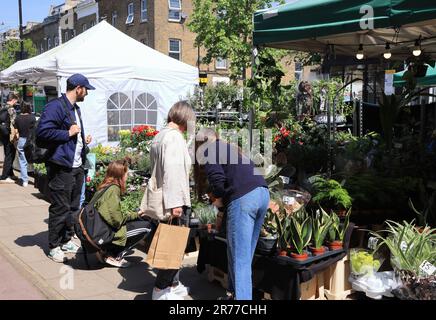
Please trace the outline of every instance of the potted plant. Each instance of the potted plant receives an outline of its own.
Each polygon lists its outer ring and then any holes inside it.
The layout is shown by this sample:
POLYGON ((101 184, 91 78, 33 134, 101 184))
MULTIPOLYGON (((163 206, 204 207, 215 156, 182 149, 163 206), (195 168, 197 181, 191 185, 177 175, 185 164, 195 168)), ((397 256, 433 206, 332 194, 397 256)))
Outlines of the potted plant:
POLYGON ((208 205, 206 206, 200 206, 195 209, 195 215, 199 220, 200 225, 203 229, 207 229, 209 233, 213 229, 213 225, 216 221, 216 214, 214 209, 212 205, 208 205))
POLYGON ((339 216, 333 212, 330 217, 331 219, 331 224, 328 233, 330 242, 329 243, 329 250, 338 250, 343 248, 343 242, 349 223, 349 219, 351 212, 351 207, 344 216, 344 220, 345 221, 341 222, 339 216))
POLYGON ((387 231, 387 236, 383 237, 380 233, 370 233, 379 239, 377 250, 381 245, 385 245, 389 248, 391 255, 391 263, 402 282, 403 286, 394 290, 394 294, 398 297, 405 299, 421 299, 432 300, 436 299, 436 292, 434 289, 434 285, 436 278, 434 270, 431 266, 436 265, 436 230, 426 226, 422 231, 417 230, 416 225, 405 221, 401 223, 391 221, 387 221, 387 231), (430 266, 430 268, 425 267, 430 266))
POLYGON ((289 243, 290 233, 290 220, 289 216, 285 216, 281 218, 278 214, 275 214, 274 217, 276 223, 277 229, 277 236, 278 254, 281 256, 285 256, 287 255, 287 251, 290 245, 289 243))
POLYGON ((290 228, 290 241, 293 245, 293 250, 296 251, 291 253, 291 257, 298 260, 305 260, 308 258, 308 254, 304 250, 310 242, 312 235, 312 226, 310 217, 306 217, 306 219, 302 221, 299 221, 298 217, 292 216, 290 218, 289 230, 290 228))
POLYGON ((346 189, 337 181, 333 179, 326 179, 319 175, 312 177, 312 185, 314 189, 314 195, 312 199, 314 203, 318 204, 318 205, 331 210, 336 210, 339 215, 343 216, 348 208, 351 208, 352 200, 346 189))
POLYGON ((264 222, 261 229, 256 249, 256 251, 262 254, 266 254, 268 255, 275 251, 275 248, 277 244, 278 234, 277 227, 277 223, 275 217, 277 213, 270 209, 269 208, 265 217, 264 222))
POLYGON ((310 248, 314 255, 320 255, 324 253, 325 249, 323 245, 325 239, 328 234, 331 224, 331 218, 321 207, 320 210, 317 210, 314 217, 312 219, 312 243, 313 247, 310 248))

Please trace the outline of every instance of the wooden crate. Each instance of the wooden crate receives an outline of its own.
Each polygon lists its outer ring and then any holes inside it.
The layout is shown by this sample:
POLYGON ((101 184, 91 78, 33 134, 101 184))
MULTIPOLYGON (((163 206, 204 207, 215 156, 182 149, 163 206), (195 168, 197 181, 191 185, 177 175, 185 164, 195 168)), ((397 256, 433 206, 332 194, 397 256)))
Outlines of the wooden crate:
POLYGON ((348 255, 343 258, 343 259, 332 265, 324 272, 324 287, 325 295, 328 300, 345 300, 348 295, 352 293, 352 289, 351 285, 348 280, 350 273, 350 268, 348 255))
POLYGON ((306 282, 300 284, 300 289, 301 295, 300 300, 325 300, 324 278, 324 274, 325 273, 321 272, 317 274, 312 278, 312 279, 306 282))

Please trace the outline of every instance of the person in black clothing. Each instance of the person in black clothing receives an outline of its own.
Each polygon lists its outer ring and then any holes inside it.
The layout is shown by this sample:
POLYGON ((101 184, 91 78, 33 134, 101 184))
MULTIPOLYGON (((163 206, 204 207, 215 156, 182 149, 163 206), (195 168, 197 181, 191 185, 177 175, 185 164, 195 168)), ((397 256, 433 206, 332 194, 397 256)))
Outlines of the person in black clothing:
MULTIPOLYGON (((212 203, 221 210, 227 209, 226 226, 228 269, 229 282, 228 291, 232 294, 234 299, 241 300, 252 300, 252 262, 260 231, 269 203, 269 193, 267 184, 250 159, 243 155, 238 146, 227 143, 219 138, 213 129, 202 128, 198 133, 196 139, 197 146, 195 183, 197 188, 202 186, 201 179, 201 170, 206 174, 210 190, 210 198, 212 203)), ((197 195, 204 194, 205 190, 197 190, 197 195)))
POLYGON ((83 102, 89 91, 95 89, 83 74, 74 74, 67 79, 66 93, 57 99, 51 100, 45 107, 38 124, 36 136, 39 141, 44 141, 50 151, 50 155, 46 163, 49 185, 51 204, 49 208, 49 219, 48 223, 49 233, 49 258, 56 262, 62 263, 66 258, 63 252, 76 253, 80 247, 71 239, 74 234, 73 221, 73 216, 79 209, 81 191, 84 177, 85 145, 91 143, 91 136, 85 136, 80 108, 76 102, 83 102))
POLYGON ((25 155, 24 150, 24 146, 27 140, 27 138, 30 129, 34 127, 36 120, 35 116, 31 112, 31 107, 29 103, 23 102, 21 108, 21 114, 16 117, 15 121, 14 126, 18 131, 18 141, 17 148, 19 159, 22 186, 27 187, 28 183, 28 179, 27 168, 28 164, 25 155))
POLYGON ((15 181, 11 178, 15 178, 13 171, 13 164, 15 157, 16 150, 14 144, 11 140, 11 123, 13 120, 11 116, 15 112, 14 105, 19 101, 19 97, 11 92, 8 97, 6 104, 7 105, 0 110, 0 140, 3 145, 4 151, 4 156, 3 169, 2 174, 0 178, 0 183, 15 183, 15 181))

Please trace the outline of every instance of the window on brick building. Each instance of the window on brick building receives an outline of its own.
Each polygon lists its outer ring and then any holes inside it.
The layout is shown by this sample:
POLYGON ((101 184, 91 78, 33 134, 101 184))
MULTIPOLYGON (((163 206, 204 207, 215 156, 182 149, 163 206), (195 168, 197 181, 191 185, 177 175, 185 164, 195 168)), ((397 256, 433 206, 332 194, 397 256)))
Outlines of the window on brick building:
POLYGON ((133 23, 134 17, 134 5, 133 3, 129 3, 128 6, 127 11, 127 15, 126 24, 130 24, 133 23))
POLYGON ((86 23, 84 24, 82 24, 82 32, 85 32, 87 30, 87 26, 86 23))
POLYGON ((64 40, 65 42, 69 40, 69 31, 65 31, 64 36, 64 40))
POLYGON ((180 60, 181 56, 181 40, 175 39, 169 39, 169 56, 175 59, 180 60))
POLYGON ((59 45, 59 40, 58 36, 55 36, 54 39, 54 45, 55 47, 59 45))
POLYGON ((142 22, 147 21, 147 0, 141 0, 141 20, 142 22))
POLYGON ((51 48, 51 39, 49 36, 47 39, 47 49, 50 50, 51 48))
POLYGON ((216 70, 217 69, 227 69, 227 59, 224 59, 220 57, 217 57, 215 63, 216 70))
POLYGON ((181 4, 181 0, 168 0, 169 8, 169 20, 171 21, 175 21, 179 22, 181 19, 181 9, 182 11, 181 4))

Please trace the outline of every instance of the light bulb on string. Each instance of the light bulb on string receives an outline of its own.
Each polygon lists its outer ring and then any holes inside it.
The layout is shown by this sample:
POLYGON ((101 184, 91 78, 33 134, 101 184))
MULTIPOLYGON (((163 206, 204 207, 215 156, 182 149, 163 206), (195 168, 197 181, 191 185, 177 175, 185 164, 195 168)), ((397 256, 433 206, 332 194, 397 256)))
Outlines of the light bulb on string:
POLYGON ((356 57, 358 60, 362 60, 364 58, 363 45, 361 44, 360 43, 359 48, 357 52, 356 57))
POLYGON ((386 59, 390 59, 392 55, 390 48, 390 44, 388 43, 386 43, 385 51, 383 55, 384 58, 386 59))
POLYGON ((412 52, 414 56, 418 57, 419 56, 420 56, 422 52, 419 38, 418 40, 415 41, 415 44, 412 52))

